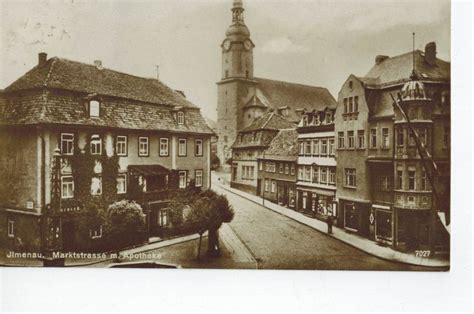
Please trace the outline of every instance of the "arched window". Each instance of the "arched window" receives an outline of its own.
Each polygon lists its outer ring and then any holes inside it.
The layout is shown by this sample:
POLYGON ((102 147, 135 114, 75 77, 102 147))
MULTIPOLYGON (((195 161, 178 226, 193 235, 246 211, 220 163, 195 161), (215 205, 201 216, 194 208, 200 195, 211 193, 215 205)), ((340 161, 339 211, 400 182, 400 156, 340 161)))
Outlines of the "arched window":
POLYGON ((96 100, 90 100, 89 103, 89 116, 92 117, 99 117, 100 115, 100 102, 96 100))
POLYGON ((180 111, 177 114, 177 120, 178 124, 183 125, 185 122, 185 117, 184 112, 180 111))

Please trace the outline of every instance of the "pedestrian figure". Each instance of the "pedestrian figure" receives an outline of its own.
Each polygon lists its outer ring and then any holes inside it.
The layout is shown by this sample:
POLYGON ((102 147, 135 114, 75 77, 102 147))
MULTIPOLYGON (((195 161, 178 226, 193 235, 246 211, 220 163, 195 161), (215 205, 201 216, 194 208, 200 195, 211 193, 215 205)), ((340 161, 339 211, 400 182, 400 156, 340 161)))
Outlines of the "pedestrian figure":
POLYGON ((332 231, 333 219, 332 215, 328 215, 327 219, 326 219, 328 230, 328 234, 332 234, 332 231))

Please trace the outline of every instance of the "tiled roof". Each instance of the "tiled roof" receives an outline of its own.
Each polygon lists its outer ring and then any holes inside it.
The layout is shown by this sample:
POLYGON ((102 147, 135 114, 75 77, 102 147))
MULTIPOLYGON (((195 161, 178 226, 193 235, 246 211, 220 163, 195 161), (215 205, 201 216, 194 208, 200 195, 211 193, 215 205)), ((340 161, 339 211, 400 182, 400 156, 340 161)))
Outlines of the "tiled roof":
POLYGON ((0 125, 31 124, 46 123, 50 124, 83 125, 120 128, 143 130, 156 130, 208 134, 214 134, 201 114, 199 109, 179 94, 156 80, 136 77, 105 69, 100 70, 91 65, 54 58, 49 60, 45 66, 34 68, 7 88, 3 94, 5 100, 2 104, 0 96, 0 125), (89 117, 86 109, 84 97, 91 93, 98 94, 101 100, 101 109, 100 117, 89 117), (171 109, 181 107, 185 114, 185 124, 178 124, 171 109), (34 89, 47 85, 47 94, 41 89, 34 89), (86 79, 96 79, 97 87, 86 79), (137 86, 137 90, 132 93, 133 86, 137 86))
POLYGON ((264 129, 269 130, 278 130, 288 128, 292 128, 296 126, 284 117, 274 112, 268 112, 255 120, 252 124, 238 131, 241 132, 251 132, 264 129))
POLYGON ((178 92, 168 87, 158 80, 149 78, 144 78, 131 75, 104 68, 99 69, 94 65, 53 57, 47 60, 45 64, 36 66, 5 89, 5 92, 9 92, 28 89, 45 87, 56 88, 80 92, 118 97, 159 104, 169 104, 195 108, 196 106, 187 100, 178 92))
MULTIPOLYGON (((409 78, 413 68, 413 52, 410 52, 386 59, 379 64, 374 65, 366 75, 360 80, 369 87, 372 85, 384 85, 397 83, 409 80, 409 78)), ((450 63, 440 59, 436 59, 435 65, 431 65, 425 60, 425 56, 423 52, 419 50, 415 50, 415 65, 416 71, 419 75, 421 80, 446 81, 450 79, 450 63)))
POLYGON ((265 152, 265 158, 273 160, 280 160, 295 161, 298 156, 298 151, 297 142, 298 134, 295 129, 282 129, 272 141, 269 147, 265 152))
POLYGON ((289 114, 288 118, 292 121, 299 121, 300 117, 296 111, 298 109, 305 109, 309 110, 314 109, 323 109, 326 107, 336 107, 336 101, 326 88, 272 80, 260 78, 254 78, 257 82, 257 87, 263 94, 268 101, 269 105, 276 110, 276 109, 288 106, 289 110, 289 114))

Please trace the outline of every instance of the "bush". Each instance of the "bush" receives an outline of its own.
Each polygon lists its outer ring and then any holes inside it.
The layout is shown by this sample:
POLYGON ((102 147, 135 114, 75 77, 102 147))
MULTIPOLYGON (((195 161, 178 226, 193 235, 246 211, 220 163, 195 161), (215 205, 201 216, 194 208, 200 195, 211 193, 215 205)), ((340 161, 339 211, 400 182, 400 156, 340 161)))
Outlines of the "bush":
POLYGON ((144 240, 144 235, 146 235, 146 217, 140 205, 134 201, 122 200, 112 204, 107 208, 106 223, 104 233, 111 248, 116 249, 139 243, 144 240))

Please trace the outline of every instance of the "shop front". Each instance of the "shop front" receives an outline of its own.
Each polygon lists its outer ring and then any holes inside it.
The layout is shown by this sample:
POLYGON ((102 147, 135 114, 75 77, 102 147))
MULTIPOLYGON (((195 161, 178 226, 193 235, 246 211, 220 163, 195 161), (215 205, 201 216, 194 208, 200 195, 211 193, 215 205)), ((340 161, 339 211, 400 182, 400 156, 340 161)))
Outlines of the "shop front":
POLYGON ((338 226, 350 231, 355 232, 368 238, 370 237, 370 219, 371 207, 369 203, 355 201, 344 199, 339 199, 340 216, 342 219, 338 222, 338 226))
POLYGON ((396 241, 395 244, 395 249, 403 251, 411 251, 417 249, 428 249, 430 245, 430 237, 433 219, 431 210, 418 210, 399 208, 395 208, 396 217, 395 236, 396 241))
MULTIPOLYGON (((388 245, 392 245, 393 241, 393 213, 390 206, 380 205, 373 204, 371 213, 375 227, 375 240, 379 243, 388 245)), ((373 221, 372 220, 369 216, 369 220, 373 221)))
POLYGON ((335 192, 331 190, 329 191, 323 189, 313 188, 308 188, 298 187, 297 193, 298 197, 298 205, 299 211, 312 216, 321 220, 326 220, 327 216, 331 215, 333 216, 337 216, 337 205, 335 201, 335 192))

